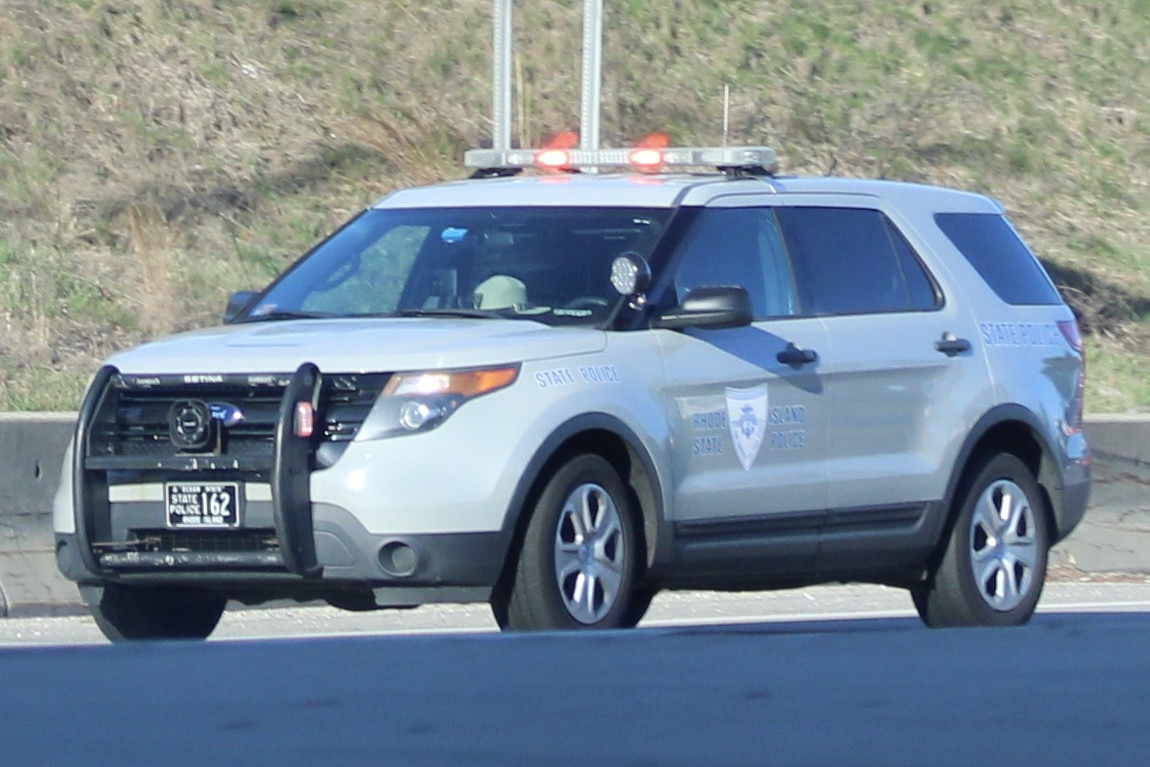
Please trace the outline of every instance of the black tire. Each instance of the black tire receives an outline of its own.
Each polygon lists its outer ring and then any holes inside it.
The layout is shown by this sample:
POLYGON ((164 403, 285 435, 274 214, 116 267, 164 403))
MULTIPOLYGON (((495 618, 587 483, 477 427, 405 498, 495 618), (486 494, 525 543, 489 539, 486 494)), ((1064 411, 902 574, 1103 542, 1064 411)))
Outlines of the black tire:
POLYGON ((1025 624, 1034 613, 1044 585, 1050 537, 1049 520, 1042 494, 1032 473, 1017 457, 1004 453, 989 456, 975 469, 965 487, 957 496, 958 512, 941 560, 932 578, 924 586, 912 590, 913 601, 923 622, 932 627, 969 626, 1013 626, 1025 624))
POLYGON ((501 631, 507 631, 511 630, 508 612, 509 604, 509 590, 500 588, 498 585, 493 592, 489 603, 491 608, 493 617, 497 625, 501 631))
MULTIPOLYGON (((629 609, 627 613, 619 623, 617 628, 634 628, 642 619, 648 610, 651 603, 659 590, 653 587, 639 587, 632 590, 629 609)), ((508 611, 508 598, 496 596, 491 601, 493 616, 500 630, 510 630, 508 611)))
POLYGON ((510 630, 600 629, 635 625, 632 594, 641 557, 639 533, 628 490, 611 465, 599 456, 587 454, 574 457, 558 468, 547 482, 533 509, 507 588, 496 590, 492 600, 493 613, 501 627, 510 630))
POLYGON ((620 628, 634 628, 645 615, 658 592, 657 588, 650 586, 638 586, 632 590, 629 609, 619 625, 620 628))
POLYGON ((113 642, 156 639, 206 639, 218 624, 226 606, 226 597, 208 590, 183 587, 127 586, 116 583, 105 584, 100 601, 90 607, 96 623, 107 638, 113 642))

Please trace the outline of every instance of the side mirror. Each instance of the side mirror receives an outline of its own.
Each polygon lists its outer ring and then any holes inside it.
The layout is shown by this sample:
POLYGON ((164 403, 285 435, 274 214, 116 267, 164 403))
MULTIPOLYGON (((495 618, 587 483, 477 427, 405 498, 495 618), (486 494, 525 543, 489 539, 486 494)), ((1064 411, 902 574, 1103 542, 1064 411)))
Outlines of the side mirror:
POLYGON ((249 306, 259 294, 259 291, 245 290, 232 294, 228 301, 223 318, 225 324, 233 321, 237 315, 249 307, 249 306))
POLYGON ((668 310, 654 320, 653 327, 675 329, 690 327, 712 329, 735 328, 749 325, 753 319, 753 313, 748 292, 745 288, 737 286, 703 286, 691 290, 681 304, 668 310))

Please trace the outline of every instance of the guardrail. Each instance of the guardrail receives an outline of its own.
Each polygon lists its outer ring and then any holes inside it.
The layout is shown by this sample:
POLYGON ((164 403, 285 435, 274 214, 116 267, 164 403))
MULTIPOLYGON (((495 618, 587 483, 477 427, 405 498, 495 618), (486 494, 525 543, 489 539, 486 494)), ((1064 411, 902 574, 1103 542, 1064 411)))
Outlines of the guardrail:
MULTIPOLYGON (((73 430, 75 416, 71 413, 0 413, 0 615, 62 614, 84 612, 76 587, 59 575, 55 564, 51 514, 52 499, 61 473, 63 453, 73 430)), ((1074 534, 1052 551, 1052 565, 1088 574, 1118 572, 1150 574, 1150 415, 1146 416, 1101 416, 1087 419, 1086 436, 1095 454, 1095 478, 1089 513, 1074 534)))

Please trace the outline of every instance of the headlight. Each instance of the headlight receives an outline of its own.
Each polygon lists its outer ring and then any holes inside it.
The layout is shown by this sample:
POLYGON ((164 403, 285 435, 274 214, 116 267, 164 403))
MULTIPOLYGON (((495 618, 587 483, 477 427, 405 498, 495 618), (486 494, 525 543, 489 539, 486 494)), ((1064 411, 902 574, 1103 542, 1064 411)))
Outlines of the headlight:
POLYGON ((520 364, 489 368, 457 370, 404 372, 395 374, 390 378, 365 425, 363 439, 376 439, 429 431, 442 423, 465 402, 511 385, 518 377, 520 364))

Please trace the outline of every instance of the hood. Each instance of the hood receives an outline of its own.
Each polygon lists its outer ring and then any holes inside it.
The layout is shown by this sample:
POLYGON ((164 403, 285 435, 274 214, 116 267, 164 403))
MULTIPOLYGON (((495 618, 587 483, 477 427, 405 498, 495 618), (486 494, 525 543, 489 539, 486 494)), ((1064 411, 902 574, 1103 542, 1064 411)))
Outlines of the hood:
POLYGON ((231 325, 189 332, 152 342, 113 356, 108 362, 128 374, 243 373, 290 373, 307 361, 316 364, 321 371, 346 373, 471 367, 591 353, 604 349, 605 332, 586 328, 555 328, 525 320, 433 318, 366 318, 280 321, 231 325))

